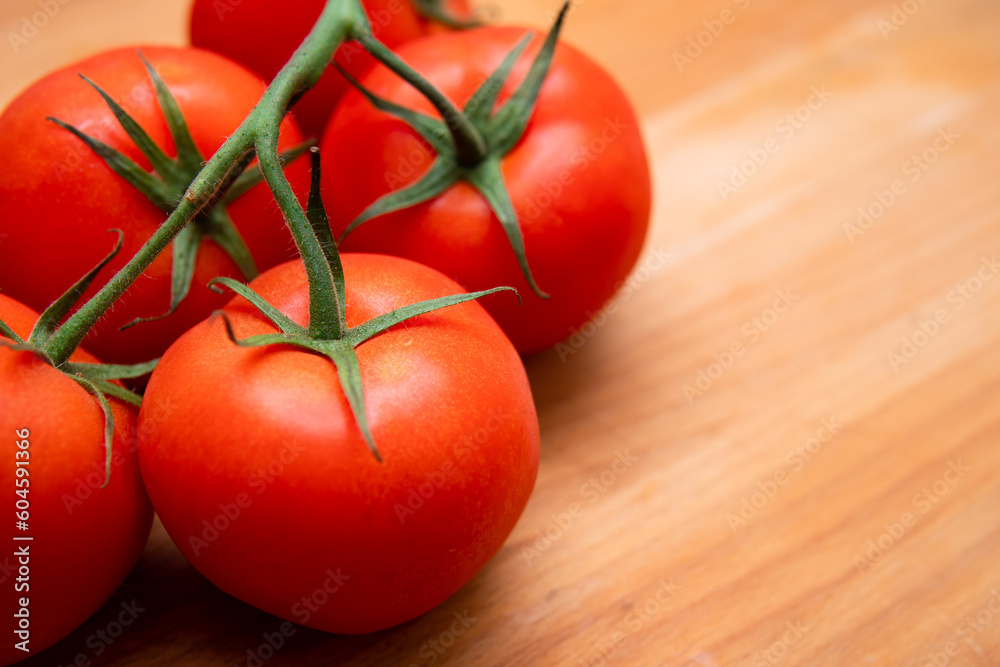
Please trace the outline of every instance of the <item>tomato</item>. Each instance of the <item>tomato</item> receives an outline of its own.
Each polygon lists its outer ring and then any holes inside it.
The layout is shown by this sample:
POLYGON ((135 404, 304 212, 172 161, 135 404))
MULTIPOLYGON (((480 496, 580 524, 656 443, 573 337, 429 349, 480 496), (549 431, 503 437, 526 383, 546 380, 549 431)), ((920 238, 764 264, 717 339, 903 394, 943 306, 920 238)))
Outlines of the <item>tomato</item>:
MULTIPOLYGON (((135 48, 109 51, 61 69, 39 80, 13 101, 0 118, 0 159, 8 166, 0 183, 0 230, 7 235, 0 244, 0 290, 41 312, 104 253, 110 227, 124 230, 126 245, 110 267, 114 272, 124 265, 166 218, 166 214, 108 166, 93 150, 70 132, 45 119, 54 116, 119 150, 148 171, 151 166, 124 131, 99 93, 77 75, 83 73, 99 85, 128 112, 171 157, 177 154, 149 75, 135 48)), ((158 357, 175 338, 228 300, 205 286, 219 275, 242 277, 236 263, 214 243, 201 241, 190 292, 173 315, 119 332, 119 328, 137 318, 164 315, 170 306, 172 259, 170 251, 161 255, 90 334, 84 345, 105 362, 136 363, 158 357)), ((204 50, 142 46, 142 51, 173 93, 203 158, 211 156, 253 108, 265 89, 258 77, 237 64, 204 50)), ((265 184, 260 184, 228 206, 228 213, 261 270, 293 258, 294 249, 282 216, 265 184)), ((304 193, 308 187, 308 166, 297 162, 286 169, 295 189, 304 193)), ((285 121, 280 148, 301 142, 303 137, 291 121, 285 121)))
MULTIPOLYGON (((626 278, 640 253, 649 220, 651 197, 649 168, 636 114, 623 91, 601 67, 570 46, 559 43, 527 128, 514 147, 501 160, 500 169, 523 234, 527 262, 540 289, 552 296, 547 300, 533 293, 520 270, 510 242, 485 198, 466 181, 459 181, 428 202, 375 218, 354 229, 342 244, 345 251, 376 252, 410 258, 438 269, 471 292, 496 285, 512 285, 522 294, 524 305, 494 298, 485 305, 521 353, 532 353, 564 340, 596 313, 626 278)), ((436 153, 407 123, 375 109, 361 94, 354 90, 345 96, 322 141, 324 193, 333 230, 338 236, 367 207, 383 195, 417 182, 436 159, 436 153)), ((490 27, 431 36, 402 46, 397 54, 461 108, 526 32, 518 28, 490 27)), ((374 94, 436 118, 441 116, 412 86, 380 65, 361 81, 374 94)), ((502 104, 522 81, 542 40, 536 36, 516 65, 497 102, 502 104)))
MULTIPOLYGON (((109 397, 115 421, 110 482, 105 486, 104 414, 95 398, 70 378, 27 351, 16 351, 0 342, 0 427, 4 464, 0 470, 0 495, 7 520, 9 547, 0 559, 5 573, 1 609, 9 630, 0 650, 0 663, 9 664, 40 652, 77 628, 110 597, 138 560, 148 536, 152 520, 152 508, 141 482, 135 444, 137 408, 109 397), (16 617, 24 597, 28 602, 29 653, 14 647, 25 638, 10 632, 24 622, 16 617), (27 530, 17 529, 24 511, 27 530)), ((39 316, 34 311, 6 296, 0 295, 0 318, 24 339, 39 316)), ((93 356, 79 350, 71 358, 72 362, 95 363, 93 356)))
MULTIPOLYGON (((190 33, 192 45, 223 54, 243 64, 270 81, 290 58, 316 21, 326 4, 326 0, 297 0, 291 3, 274 0, 243 0, 238 3, 221 3, 216 0, 195 0, 191 12, 190 33), (255 35, 266 34, 266 39, 254 39, 255 35)), ((440 25, 423 18, 408 0, 363 0, 362 4, 371 22, 373 34, 390 48, 441 29, 440 25)), ((294 115, 307 134, 319 137, 339 99, 348 88, 347 81, 332 67, 318 83, 294 108, 294 115)), ((362 75, 375 64, 374 60, 357 45, 347 43, 338 50, 336 60, 356 77, 362 75)), ((444 6, 458 17, 470 17, 471 13, 466 0, 453 0, 444 6)))
MULTIPOLYGON (((150 379, 144 402, 170 401, 177 417, 146 433, 144 406, 140 418, 139 456, 143 477, 164 527, 190 562, 222 590, 277 616, 321 630, 342 633, 372 632, 412 619, 439 604, 469 580, 498 551, 525 507, 537 474, 539 439, 537 417, 524 369, 514 348, 479 304, 468 302, 413 318, 357 346, 369 422, 383 462, 379 463, 367 446, 328 358, 286 346, 243 348, 230 341, 221 317, 204 321, 179 339, 168 351, 150 379)), ((383 255, 343 255, 348 323, 353 326, 401 306, 462 291, 453 281, 422 265, 383 255)), ((264 273, 249 286, 301 326, 309 319, 308 291, 303 264, 293 261, 264 273)), ((240 296, 224 308, 239 339, 277 330, 240 296)))

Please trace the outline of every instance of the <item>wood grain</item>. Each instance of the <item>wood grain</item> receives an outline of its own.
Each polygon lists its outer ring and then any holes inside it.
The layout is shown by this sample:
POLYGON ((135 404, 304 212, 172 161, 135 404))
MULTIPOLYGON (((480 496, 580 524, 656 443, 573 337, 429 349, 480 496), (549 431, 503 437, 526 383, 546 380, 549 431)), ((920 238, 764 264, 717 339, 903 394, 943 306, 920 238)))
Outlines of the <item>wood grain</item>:
MULTIPOLYGON (((580 0, 570 17, 567 38, 590 52, 622 81, 640 110, 655 170, 656 206, 648 247, 629 294, 598 328, 585 330, 578 349, 547 352, 526 360, 542 421, 543 452, 536 492, 505 548, 478 577, 438 609, 402 626, 369 636, 341 638, 297 627, 265 665, 686 665, 1000 665, 1000 268, 1000 193, 995 174, 1000 147, 1000 7, 993 0, 793 2, 789 0, 689 3, 678 0, 580 0), (675 60, 725 9, 732 20, 682 69, 675 60), (896 180, 899 194, 865 229, 856 228, 859 207, 876 211, 896 180), (745 182, 723 196, 719 186, 756 154, 745 182), (455 613, 476 619, 457 637, 451 630, 455 613), (914 357, 901 362, 905 339, 918 344, 914 357)), ((53 650, 25 665, 71 664, 80 655, 94 665, 243 665, 281 622, 224 595, 192 571, 158 525, 136 571, 103 610, 53 650), (99 656, 87 640, 132 599, 144 610, 136 622, 99 656)), ((127 42, 183 43, 187 1, 70 0, 21 50, 0 47, 0 98, 6 100, 42 73, 86 53, 127 42)), ((511 0, 501 5, 506 21, 545 25, 555 1, 511 0)), ((0 35, 17 29, 39 6, 32 0, 8 0, 0 6, 0 35)))

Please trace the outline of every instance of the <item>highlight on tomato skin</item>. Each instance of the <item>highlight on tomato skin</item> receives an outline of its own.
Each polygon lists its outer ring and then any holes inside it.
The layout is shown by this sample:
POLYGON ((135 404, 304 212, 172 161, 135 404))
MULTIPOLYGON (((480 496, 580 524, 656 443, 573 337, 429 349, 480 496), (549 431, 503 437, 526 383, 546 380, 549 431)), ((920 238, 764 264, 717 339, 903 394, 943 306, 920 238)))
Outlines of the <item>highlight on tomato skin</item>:
MULTIPOLYGON (((513 286, 522 295, 523 305, 494 299, 484 304, 522 354, 538 353, 566 339, 598 312, 622 284, 637 261, 646 236, 651 210, 651 175, 638 117, 625 93, 604 69, 576 48, 559 41, 525 132, 506 155, 495 155, 522 234, 526 260, 537 286, 552 298, 546 299, 531 290, 499 219, 481 192, 462 179, 428 201, 377 216, 352 229, 342 240, 347 252, 378 252, 404 257, 432 266, 471 291, 498 284, 513 286)), ((409 124, 377 108, 354 88, 342 100, 322 140, 324 191, 334 234, 340 238, 362 212, 388 194, 418 184, 440 156, 409 124)), ((534 30, 503 26, 440 34, 403 44, 397 55, 461 109, 525 35, 536 33, 515 65, 494 106, 499 110, 523 81, 544 39, 534 30)), ((409 83, 380 64, 359 81, 373 95, 438 119, 442 115, 409 83)))
MULTIPOLYGON (((355 90, 347 94, 323 141, 328 174, 322 180, 315 153, 312 195, 305 206, 307 167, 301 162, 287 168, 295 192, 280 198, 299 245, 326 259, 326 272, 292 257, 292 240, 273 195, 261 184, 234 201, 216 200, 232 213, 230 243, 244 242, 257 263, 249 272, 212 232, 222 223, 206 209, 181 232, 205 233, 187 245, 200 248, 187 299, 170 316, 122 330, 122 325, 163 313, 174 295, 181 237, 138 279, 86 340, 109 361, 134 362, 165 354, 149 381, 140 410, 114 399, 108 411, 45 354, 0 345, 0 426, 19 435, 10 454, 31 450, 33 531, 60 549, 31 555, 42 584, 32 610, 47 628, 32 635, 36 648, 57 642, 99 608, 133 567, 148 537, 154 507, 180 552, 218 588, 271 614, 323 631, 352 634, 378 631, 419 617, 459 590, 499 552, 527 505, 538 473, 540 433, 537 415, 521 356, 561 341, 612 295, 639 255, 649 218, 649 173, 637 119, 624 94, 602 69, 579 52, 561 43, 524 136, 497 158, 521 225, 533 273, 552 300, 533 294, 489 205, 468 183, 457 183, 433 201, 374 220, 348 237, 347 245, 389 254, 338 254, 333 240, 371 200, 420 176, 433 157, 414 132, 374 112, 355 90), (366 329, 361 326, 389 312, 450 297, 469 300, 366 329), (347 277, 325 300, 311 299, 318 275, 347 277), (309 306, 328 301, 345 304, 339 325, 309 306), (318 195, 323 180, 334 217, 332 233, 318 195), (241 297, 219 296, 207 283, 218 277, 241 297), (335 352, 348 345, 354 366, 341 366, 335 352), (297 197, 307 210, 304 222, 288 211, 297 197), (104 446, 102 424, 114 425, 110 449, 104 446), (95 477, 108 454, 113 475, 95 477), (524 301, 498 291, 514 284, 524 301), (303 229, 313 232, 313 245, 302 244, 303 229), (361 329, 356 340, 339 334, 361 329)), ((0 117, 0 156, 22 166, 0 181, 0 221, 32 218, 37 224, 11 233, 0 246, 0 287, 43 309, 106 244, 106 227, 123 228, 126 250, 108 256, 109 274, 134 255, 191 184, 159 198, 121 178, 122 165, 95 148, 101 141, 136 163, 130 174, 152 192, 185 160, 201 167, 251 111, 265 89, 259 77, 234 62, 198 48, 145 47, 110 51, 68 66, 31 86, 0 117), (191 135, 187 142, 163 95, 164 86, 182 112, 191 135), (116 101, 150 139, 145 144, 116 110, 116 101), (39 275, 37 257, 55 258, 52 271, 39 275)), ((526 32, 515 28, 486 28, 456 34, 428 20, 404 0, 365 0, 376 34, 413 64, 455 101, 466 101, 526 32)), ((284 63, 324 4, 321 0, 283 5, 258 0, 224 3, 194 2, 191 39, 219 39, 218 49, 247 47, 267 79, 284 63), (269 41, 246 37, 262 31, 239 26, 264 16, 275 35, 269 41), (236 42, 211 23, 241 32, 236 42)), ((354 48, 343 48, 337 58, 379 94, 428 112, 426 101, 354 48)), ((299 114, 317 134, 346 84, 331 71, 335 97, 318 90, 299 114)), ((0 294, 0 317, 25 336, 38 314, 0 294)), ((533 41, 498 99, 503 105, 526 74, 541 40, 533 41)), ((279 151, 303 139, 293 119, 284 120, 279 151)), ((467 13, 465 0, 451 0, 448 8, 467 13)), ((96 361, 80 349, 70 361, 96 361)))
MULTIPOLYGON (((194 0, 190 17, 190 37, 192 45, 219 53, 241 63, 269 82, 291 56, 313 25, 325 6, 327 0, 296 0, 292 2, 277 0, 243 0, 239 3, 220 3, 216 0, 194 0), (267 40, 252 37, 266 32, 267 40)), ((362 4, 369 18, 374 35, 392 49, 419 37, 449 29, 420 15, 411 0, 362 0, 362 4)), ((315 87, 293 107, 293 115, 308 136, 319 137, 336 105, 348 88, 347 81, 333 68, 329 68, 315 87)), ((349 43, 339 47, 335 60, 355 76, 361 76, 375 64, 374 60, 357 45, 349 43)), ((472 18, 468 0, 451 0, 445 3, 445 9, 460 18, 472 18)))
MULTIPOLYGON (((11 664, 43 651, 79 627, 110 598, 137 562, 150 533, 153 511, 141 480, 135 443, 138 409, 111 397, 110 401, 115 420, 110 477, 105 484, 104 416, 94 397, 69 378, 28 351, 13 350, 5 339, 0 338, 0 418, 5 464, 0 471, 0 498, 5 508, 26 507, 27 516, 23 526, 10 520, 16 536, 7 562, 28 570, 19 583, 11 576, 6 583, 0 613, 20 624, 21 600, 28 599, 29 652, 18 650, 14 633, 0 645, 0 664, 11 664), (16 472, 25 467, 27 474, 16 472)), ((26 339, 39 314, 20 303, 0 293, 0 319, 26 339)), ((71 358, 72 362, 94 363, 98 360, 80 349, 71 358)), ((153 411, 149 412, 162 418, 164 411, 153 411)))
MULTIPOLYGON (((244 348, 232 343, 221 316, 204 321, 179 339, 167 352, 149 382, 145 401, 167 401, 176 406, 175 418, 146 433, 144 408, 140 416, 139 454, 143 477, 162 523, 185 557, 218 588, 273 615, 323 631, 351 634, 373 632, 410 620, 432 609, 468 582, 501 548, 524 509, 534 485, 539 460, 539 427, 522 359, 481 305, 468 302, 420 315, 357 346, 370 426, 383 462, 377 461, 366 445, 329 358, 287 346, 244 348), (324 604, 306 603, 317 590, 323 592, 324 604)), ((390 310, 422 300, 460 293, 462 288, 438 272, 409 260, 380 255, 346 254, 342 257, 346 285, 347 321, 353 327, 390 310)), ((249 286, 299 325, 306 325, 309 311, 308 287, 302 263, 292 261, 264 273, 249 286)), ((237 339, 274 332, 276 328, 240 296, 223 309, 237 339)), ((516 297, 498 292, 486 300, 516 297)))
MULTIPOLYGON (((124 247, 103 274, 108 277, 125 265, 168 215, 117 173, 76 135, 46 118, 53 118, 78 128, 117 150, 148 172, 152 167, 96 89, 79 76, 83 73, 122 107, 169 157, 177 157, 177 149, 142 57, 159 73, 180 109, 202 159, 213 154, 256 104, 266 88, 260 78, 235 62, 201 49, 145 46, 112 50, 69 64, 35 82, 11 102, 0 117, 0 160, 18 167, 6 170, 0 182, 0 227, 7 235, 0 244, 0 290, 41 312, 104 253, 109 228, 124 231, 124 247)), ((199 243, 189 292, 171 316, 120 330, 136 319, 164 315, 171 306, 173 263, 171 251, 161 254, 87 337, 86 347, 107 363, 140 363, 160 356, 174 339, 225 302, 225 298, 207 289, 207 282, 220 275, 242 278, 243 272, 231 256, 206 238, 199 243)), ((295 256, 290 234, 266 184, 259 184, 225 207, 233 225, 261 271, 295 256)), ((308 189, 308 167, 299 160, 285 168, 288 178, 303 197, 308 189)), ((304 140, 293 120, 284 120, 279 146, 282 151, 304 140)), ((104 280, 90 288, 84 298, 94 295, 104 280)))

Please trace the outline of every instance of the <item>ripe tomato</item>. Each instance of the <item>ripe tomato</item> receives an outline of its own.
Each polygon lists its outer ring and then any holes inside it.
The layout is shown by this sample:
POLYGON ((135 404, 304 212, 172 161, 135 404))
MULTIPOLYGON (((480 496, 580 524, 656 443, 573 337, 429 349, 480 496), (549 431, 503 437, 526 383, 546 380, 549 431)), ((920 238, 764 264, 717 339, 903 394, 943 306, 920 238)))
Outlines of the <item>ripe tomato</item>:
MULTIPOLYGON (((104 415, 96 399, 70 378, 27 351, 16 351, 0 343, 0 425, 5 463, 0 471, 0 499, 10 515, 9 529, 15 537, 28 537, 32 540, 15 541, 0 559, 5 575, 2 612, 9 628, 22 622, 16 615, 25 597, 28 601, 29 654, 14 647, 24 638, 8 632, 0 650, 0 663, 9 664, 40 652, 77 628, 111 596, 138 560, 150 531, 153 510, 141 482, 135 444, 136 408, 109 397, 115 420, 111 478, 105 488, 104 415), (17 528, 14 512, 26 512, 27 530, 17 528)), ((24 339, 39 316, 33 310, 0 294, 0 318, 24 339)), ((71 358, 72 362, 95 363, 95 358, 79 350, 71 358)))
MULTIPOLYGON (((522 294, 524 306, 497 298, 484 304, 522 354, 545 349, 568 337, 611 297, 632 268, 642 247, 650 212, 650 176, 638 120, 623 91, 600 66, 567 44, 559 44, 527 128, 514 148, 501 158, 501 171, 522 230, 527 261, 539 287, 551 295, 550 301, 533 294, 521 273, 511 245, 485 198, 466 181, 459 181, 433 200, 367 221, 348 235, 343 245, 345 251, 380 252, 409 258, 436 268, 471 292, 496 285, 512 285, 522 294)), ((323 192, 334 233, 338 236, 368 206, 382 196, 420 180, 437 155, 409 125, 374 108, 361 94, 354 90, 345 96, 323 139, 323 192)), ((524 35, 524 29, 491 27, 428 37, 402 46, 397 54, 461 108, 524 35)), ((380 64, 361 83, 378 96, 435 117, 441 117, 413 87, 380 64)), ((543 39, 537 36, 516 65, 498 100, 501 106, 522 81, 543 39)))
MULTIPOLYGON (((326 0, 297 0, 291 3, 274 0, 243 0, 238 3, 221 3, 216 0, 195 0, 192 8, 190 28, 192 45, 223 54, 243 64, 270 81, 290 58, 316 21, 326 4, 326 0), (266 40, 253 39, 258 34, 267 34, 266 40)), ((371 22, 373 34, 390 48, 440 29, 440 25, 423 18, 414 8, 410 0, 363 0, 362 4, 371 22)), ((294 106, 294 115, 308 135, 319 137, 339 99, 348 88, 347 81, 332 67, 311 91, 294 106)), ((356 77, 362 75, 375 64, 374 60, 357 45, 347 44, 338 49, 336 60, 356 77)), ((471 14, 466 0, 454 0, 444 4, 454 15, 468 18, 471 14)))
MULTIPOLYGON (((165 400, 176 406, 176 417, 147 434, 140 413, 140 465, 151 499, 168 533, 194 566, 221 589, 274 615, 325 631, 360 634, 396 625, 428 611, 460 588, 499 550, 524 508, 537 475, 539 438, 537 418, 525 372, 516 351, 479 304, 468 302, 411 319, 357 346, 370 426, 384 462, 378 463, 365 443, 331 363, 326 357, 288 347, 244 348, 231 343, 221 318, 206 320, 185 334, 169 349, 150 379, 144 403, 165 400)), ((400 306, 461 292, 459 287, 436 271, 403 259, 374 255, 343 255, 348 323, 354 326, 400 306)), ((250 287, 298 324, 307 324, 308 292, 303 264, 293 261, 264 273, 250 287)), ((240 297, 225 307, 237 337, 276 332, 276 328, 240 297)))
MULTIPOLYGON (((150 165, 126 134, 101 96, 77 74, 84 73, 122 106, 170 157, 177 154, 148 73, 135 48, 109 51, 61 69, 36 82, 13 101, 0 118, 0 160, 11 166, 0 180, 0 231, 7 233, 0 246, 0 290, 41 312, 104 253, 110 227, 124 230, 124 249, 108 267, 114 272, 124 265, 166 218, 166 214, 117 174, 90 148, 70 132, 45 119, 55 116, 122 152, 148 171, 150 165)), ((158 357, 174 339, 227 300, 205 286, 216 276, 242 277, 235 262, 216 245, 202 240, 190 292, 173 315, 119 332, 119 328, 137 318, 162 315, 170 305, 172 262, 170 251, 160 256, 89 335, 84 345, 105 362, 136 363, 158 357)), ((253 108, 265 89, 259 77, 219 55, 194 49, 143 47, 142 51, 174 95, 203 158, 211 156, 253 108)), ((293 246, 281 214, 265 184, 260 184, 228 206, 228 212, 261 271, 294 256, 293 246)), ((308 166, 297 161, 286 169, 296 191, 308 190, 308 166)), ((303 137, 291 121, 285 121, 281 148, 301 142, 303 137)))

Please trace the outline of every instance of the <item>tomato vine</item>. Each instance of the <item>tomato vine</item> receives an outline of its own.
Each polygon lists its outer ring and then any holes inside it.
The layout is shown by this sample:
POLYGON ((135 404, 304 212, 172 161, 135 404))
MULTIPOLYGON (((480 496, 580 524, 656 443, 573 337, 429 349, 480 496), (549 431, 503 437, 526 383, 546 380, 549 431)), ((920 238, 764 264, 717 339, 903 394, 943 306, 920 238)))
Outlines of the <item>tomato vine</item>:
MULTIPOLYGON (((216 290, 221 284, 251 301, 282 333, 237 340, 226 322, 232 342, 246 347, 285 343, 325 355, 336 365, 340 381, 369 449, 380 460, 365 414, 363 390, 355 347, 398 323, 433 310, 513 288, 503 287, 440 298, 407 306, 353 328, 346 326, 343 271, 319 192, 319 163, 317 149, 313 148, 313 182, 307 211, 301 206, 283 171, 284 161, 307 148, 303 145, 284 155, 277 154, 279 124, 297 99, 319 80, 343 40, 354 39, 380 59, 393 62, 394 69, 420 87, 421 78, 374 38, 360 0, 329 0, 322 14, 295 54, 273 80, 256 107, 204 166, 173 98, 152 66, 143 58, 178 150, 178 158, 170 159, 108 94, 84 77, 105 100, 125 130, 153 166, 155 177, 118 152, 59 119, 49 119, 80 138, 120 175, 170 215, 122 270, 115 274, 99 292, 59 325, 100 271, 117 253, 121 245, 44 313, 28 341, 23 340, 0 322, 0 333, 14 341, 14 347, 29 349, 93 393, 104 411, 109 476, 114 421, 106 394, 139 406, 141 397, 115 384, 111 380, 138 377, 151 371, 157 361, 132 366, 71 364, 67 361, 99 319, 172 241, 175 247, 170 313, 188 291, 197 244, 204 233, 212 237, 232 256, 248 279, 257 274, 251 256, 226 218, 224 204, 228 188, 242 191, 262 178, 269 186, 300 251, 309 279, 310 327, 299 327, 238 281, 221 277, 212 283, 216 290), (259 162, 259 173, 245 170, 255 156, 259 162), (185 182, 189 182, 176 206, 171 202, 185 182), (204 229, 191 224, 201 216, 204 229)), ((472 142, 459 161, 479 164, 490 155, 484 137, 467 116, 450 107, 449 125, 454 135, 472 142)), ((486 89, 486 101, 494 99, 509 67, 486 89)), ((425 11, 435 11, 436 3, 426 3, 425 11)), ((433 88, 423 87, 427 95, 435 96, 433 88)), ((534 95, 545 72, 534 83, 534 95)), ((448 104, 438 92, 439 104, 448 104)))
POLYGON ((230 180, 230 174, 242 172, 256 155, 261 171, 286 219, 307 226, 306 216, 282 170, 282 161, 277 152, 279 125, 293 102, 318 81, 339 45, 348 37, 370 33, 370 26, 359 0, 329 0, 315 25, 300 47, 268 87, 261 100, 240 126, 208 161, 193 180, 175 209, 132 259, 91 299, 72 315, 53 334, 46 344, 46 354, 56 367, 64 363, 99 319, 179 233, 208 205, 217 197, 219 192, 230 180))

